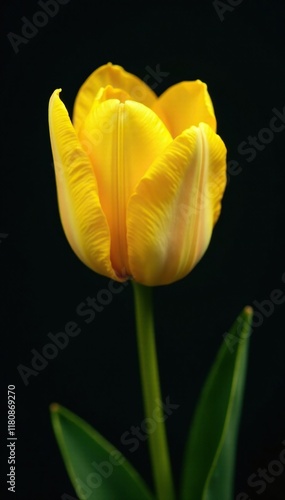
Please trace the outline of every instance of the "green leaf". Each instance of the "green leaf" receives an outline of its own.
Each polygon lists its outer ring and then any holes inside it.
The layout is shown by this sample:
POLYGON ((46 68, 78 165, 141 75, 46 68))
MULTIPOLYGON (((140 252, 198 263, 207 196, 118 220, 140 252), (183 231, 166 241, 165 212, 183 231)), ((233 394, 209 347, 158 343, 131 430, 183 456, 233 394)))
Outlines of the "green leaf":
POLYGON ((153 496, 137 472, 117 449, 113 446, 88 424, 76 415, 60 405, 53 403, 50 408, 53 428, 66 468, 79 500, 116 500, 120 499, 129 500, 153 500, 153 496))
POLYGON ((239 316, 226 336, 204 385, 194 416, 186 448, 182 477, 181 500, 232 500, 234 493, 234 472, 238 430, 245 383, 248 347, 251 330, 251 323, 253 311, 250 307, 246 307, 239 316))

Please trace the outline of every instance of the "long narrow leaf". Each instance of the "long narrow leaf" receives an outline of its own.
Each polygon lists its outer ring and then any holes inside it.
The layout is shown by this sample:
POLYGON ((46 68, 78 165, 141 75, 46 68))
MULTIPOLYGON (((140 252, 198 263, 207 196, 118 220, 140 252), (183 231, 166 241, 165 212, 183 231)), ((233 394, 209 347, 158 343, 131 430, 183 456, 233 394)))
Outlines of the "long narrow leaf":
POLYGON ((129 500, 153 500, 153 497, 137 472, 123 456, 119 451, 115 448, 87 423, 76 415, 60 405, 53 403, 51 407, 51 415, 54 432, 68 473, 77 495, 80 500, 116 500, 120 499, 129 500))
POLYGON ((182 477, 181 500, 233 500, 234 471, 238 431, 245 383, 248 347, 251 330, 252 308, 246 307, 239 316, 226 336, 213 365, 203 388, 193 419, 186 448, 182 477))

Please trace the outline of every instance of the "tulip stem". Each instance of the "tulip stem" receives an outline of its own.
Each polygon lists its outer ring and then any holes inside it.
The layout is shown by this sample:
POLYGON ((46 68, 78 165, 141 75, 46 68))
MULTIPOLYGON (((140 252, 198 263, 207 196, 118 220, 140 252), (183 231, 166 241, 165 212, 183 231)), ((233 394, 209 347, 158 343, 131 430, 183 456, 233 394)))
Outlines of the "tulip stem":
POLYGON ((144 405, 146 420, 146 427, 148 429, 148 441, 154 480, 156 491, 156 498, 159 500, 174 500, 175 496, 171 467, 164 421, 167 417, 164 413, 161 396, 157 358, 153 317, 152 296, 152 288, 148 287, 132 282, 134 290, 135 308, 137 332, 138 348, 144 405))

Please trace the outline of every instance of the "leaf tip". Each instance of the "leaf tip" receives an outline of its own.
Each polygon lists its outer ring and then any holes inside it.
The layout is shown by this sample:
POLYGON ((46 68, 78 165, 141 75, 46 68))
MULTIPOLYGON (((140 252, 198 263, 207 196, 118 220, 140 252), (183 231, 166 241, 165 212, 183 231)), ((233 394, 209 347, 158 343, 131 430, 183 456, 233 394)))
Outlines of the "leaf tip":
POLYGON ((252 307, 247 305, 247 306, 244 307, 244 313, 249 316, 252 316, 253 314, 253 309, 252 307))
POLYGON ((60 408, 60 405, 57 403, 51 403, 49 408, 51 413, 54 413, 59 412, 60 408))

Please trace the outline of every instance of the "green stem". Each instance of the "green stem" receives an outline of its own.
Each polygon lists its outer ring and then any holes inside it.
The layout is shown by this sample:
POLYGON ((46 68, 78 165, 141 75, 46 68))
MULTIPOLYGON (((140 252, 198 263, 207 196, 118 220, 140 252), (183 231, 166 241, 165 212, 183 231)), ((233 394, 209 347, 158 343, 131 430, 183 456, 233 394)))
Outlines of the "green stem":
POLYGON ((156 349, 153 319, 152 300, 152 289, 132 281, 134 290, 137 333, 139 358, 145 413, 147 419, 153 423, 150 427, 148 441, 151 459, 157 498, 159 500, 174 500, 175 496, 168 448, 164 421, 165 417, 162 405, 156 349), (153 421, 156 424, 154 428, 153 421))

